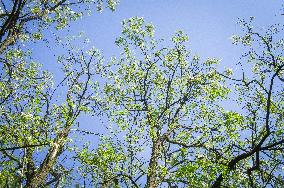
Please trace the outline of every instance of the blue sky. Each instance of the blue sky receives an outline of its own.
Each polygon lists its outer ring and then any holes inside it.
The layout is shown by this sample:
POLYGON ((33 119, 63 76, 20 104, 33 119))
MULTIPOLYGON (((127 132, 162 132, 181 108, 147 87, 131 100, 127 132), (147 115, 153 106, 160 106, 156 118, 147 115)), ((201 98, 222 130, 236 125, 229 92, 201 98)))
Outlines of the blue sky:
MULTIPOLYGON (((156 37, 160 37, 167 40, 177 30, 183 30, 189 35, 190 41, 189 47, 194 54, 199 54, 202 58, 213 57, 222 59, 220 67, 233 67, 238 61, 243 51, 240 47, 232 45, 230 38, 233 33, 240 33, 240 29, 237 23, 238 18, 248 18, 252 16, 256 17, 255 22, 256 27, 260 27, 267 26, 274 23, 281 22, 278 15, 281 13, 281 5, 282 1, 278 0, 240 0, 236 1, 220 0, 121 0, 116 12, 107 11, 87 17, 85 17, 72 25, 71 30, 76 31, 84 31, 86 36, 90 38, 90 44, 95 46, 101 50, 106 59, 118 52, 118 48, 114 45, 115 38, 119 36, 121 31, 121 20, 136 16, 144 17, 145 21, 154 23, 156 37)), ((82 118, 81 125, 85 128, 94 130, 94 120, 87 118, 82 118)))
POLYGON ((240 0, 236 1, 220 0, 122 0, 116 12, 112 13, 108 11, 85 18, 73 25, 72 29, 77 30, 84 30, 86 34, 94 45, 103 51, 107 55, 112 55, 115 47, 114 42, 115 38, 120 35, 121 27, 121 20, 135 16, 144 17, 147 22, 152 22, 156 28, 156 36, 168 39, 175 31, 180 29, 189 34, 190 40, 190 47, 194 52, 199 54, 204 57, 210 57, 214 56, 222 58, 223 60, 230 61, 234 58, 239 57, 238 49, 232 45, 229 38, 233 33, 237 33, 240 29, 236 23, 237 18, 247 18, 251 16, 256 16, 256 25, 261 26, 265 26, 278 20, 274 15, 280 13, 282 0, 240 0))
MULTIPOLYGON (((168 40, 173 33, 178 30, 182 30, 189 35, 190 41, 189 47, 194 54, 199 54, 202 58, 215 57, 222 60, 220 67, 233 67, 238 61, 243 51, 243 48, 232 45, 230 38, 234 33, 241 33, 237 22, 238 18, 248 18, 252 16, 256 17, 255 21, 255 25, 260 28, 275 23, 283 23, 283 16, 274 16, 281 14, 283 0, 186 0, 122 0, 114 13, 108 10, 101 13, 94 12, 93 16, 86 16, 76 22, 72 23, 69 29, 71 35, 83 31, 90 40, 90 44, 101 50, 106 60, 112 56, 119 53, 119 49, 115 46, 114 42, 121 32, 121 24, 122 20, 135 16, 144 17, 147 22, 151 22, 155 27, 155 31, 156 37, 168 40)), ((65 52, 58 48, 53 48, 47 49, 40 43, 31 45, 34 50, 34 58, 55 74, 56 81, 59 82, 60 72, 59 67, 53 54, 60 54, 65 52)), ((80 125, 85 130, 100 132, 105 132, 97 118, 87 116, 80 118, 80 125)), ((90 141, 97 140, 92 136, 85 138, 90 141)), ((46 37, 50 36, 50 31, 46 31, 46 37)), ((59 31, 59 33, 67 31, 59 31)))
MULTIPOLYGON (((122 20, 135 16, 144 17, 146 21, 154 24, 156 32, 156 37, 163 38, 168 40, 173 33, 178 30, 183 30, 190 36, 190 43, 189 48, 192 50, 193 54, 197 54, 204 58, 211 57, 222 59, 222 67, 233 67, 241 55, 242 49, 231 44, 230 38, 232 34, 241 32, 237 23, 238 18, 248 18, 251 16, 256 16, 255 25, 259 27, 267 26, 272 23, 282 23, 281 16, 274 16, 284 12, 281 4, 282 0, 222 0, 120 0, 120 3, 115 12, 106 10, 101 13, 95 12, 90 16, 86 16, 79 20, 72 23, 69 29, 71 35, 83 31, 90 40, 90 45, 94 46, 102 51, 106 60, 119 52, 114 43, 115 39, 120 35, 122 20)), ((33 45, 37 61, 46 65, 46 67, 57 74, 58 67, 52 54, 60 54, 61 50, 57 48, 47 49, 43 48, 38 44, 33 45)), ((46 37, 50 36, 50 31, 46 31, 46 37)), ((62 33, 67 31, 60 31, 57 33, 62 33)))
MULTIPOLYGON (((232 45, 230 38, 232 34, 241 32, 237 23, 238 18, 248 18, 252 16, 256 17, 255 22, 256 27, 260 28, 275 23, 283 23, 283 16, 274 16, 283 13, 282 4, 283 0, 193 0, 122 0, 114 13, 108 10, 101 13, 94 12, 93 16, 86 16, 76 22, 72 23, 69 29, 71 35, 83 31, 90 40, 90 44, 101 50, 106 60, 112 56, 119 53, 119 49, 114 44, 115 38, 119 36, 121 32, 121 24, 122 20, 135 16, 144 17, 145 20, 154 24, 156 37, 163 38, 167 41, 174 32, 178 30, 183 30, 189 35, 190 41, 189 47, 194 54, 199 54, 202 58, 213 57, 222 59, 220 67, 233 67, 238 61, 243 49, 239 47, 232 45)), ((56 78, 60 77, 55 57, 51 55, 63 53, 63 50, 56 48, 47 49, 37 44, 33 46, 36 60, 44 64, 44 67, 54 72, 56 78)), ((101 131, 102 127, 98 125, 97 120, 89 117, 85 117, 80 120, 83 128, 92 131, 97 130, 101 131)), ((47 37, 50 31, 46 31, 47 37)), ((67 31, 58 31, 62 33, 67 31)))

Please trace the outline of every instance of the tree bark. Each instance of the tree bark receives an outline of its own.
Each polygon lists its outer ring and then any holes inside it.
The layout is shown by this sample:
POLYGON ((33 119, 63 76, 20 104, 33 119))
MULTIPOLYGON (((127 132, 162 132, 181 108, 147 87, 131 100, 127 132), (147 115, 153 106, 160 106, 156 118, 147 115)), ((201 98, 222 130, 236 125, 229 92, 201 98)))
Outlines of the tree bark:
POLYGON ((44 184, 46 179, 48 175, 51 171, 53 166, 56 164, 58 156, 62 153, 62 150, 66 141, 66 139, 69 133, 72 126, 73 122, 67 123, 67 126, 63 129, 61 133, 59 133, 54 142, 50 148, 45 158, 40 167, 35 173, 30 182, 28 183, 27 184, 26 188, 37 188, 44 184))
POLYGON ((157 140, 153 142, 152 153, 151 152, 151 157, 149 165, 149 171, 148 171, 146 187, 149 188, 157 188, 159 184, 158 171, 158 161, 161 148, 162 144, 162 142, 161 138, 158 138, 157 140))

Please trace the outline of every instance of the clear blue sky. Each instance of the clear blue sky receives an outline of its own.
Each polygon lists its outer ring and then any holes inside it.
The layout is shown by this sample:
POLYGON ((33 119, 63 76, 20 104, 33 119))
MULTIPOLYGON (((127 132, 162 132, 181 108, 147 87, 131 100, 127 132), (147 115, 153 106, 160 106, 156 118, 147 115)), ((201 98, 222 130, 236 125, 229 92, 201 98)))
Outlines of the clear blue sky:
MULTIPOLYGON (((83 30, 90 39, 90 43, 101 49, 106 59, 115 54, 118 50, 114 44, 115 38, 120 35, 121 29, 121 20, 136 16, 144 17, 147 22, 152 22, 155 26, 156 36, 168 39, 175 31, 180 29, 185 31, 190 37, 190 47, 193 53, 199 54, 202 57, 216 57, 222 59, 221 64, 222 67, 234 67, 242 53, 242 49, 231 44, 230 38, 232 34, 240 32, 239 27, 236 22, 238 18, 248 18, 251 16, 256 16, 255 25, 259 27, 267 26, 273 23, 282 22, 277 19, 282 16, 275 17, 281 13, 281 0, 189 0, 122 0, 115 13, 106 11, 100 14, 95 14, 89 17, 86 17, 72 25, 71 29, 76 30, 83 30)), ((82 127, 92 130, 98 128, 90 118, 82 118, 82 127)))
POLYGON ((144 17, 146 21, 152 22, 156 27, 156 35, 167 39, 177 30, 181 29, 188 33, 190 38, 191 49, 204 57, 213 56, 219 57, 226 61, 231 61, 235 57, 239 57, 239 53, 236 54, 236 48, 231 43, 229 38, 234 33, 238 32, 239 28, 236 22, 238 18, 247 18, 250 16, 256 16, 256 25, 264 26, 274 22, 277 18, 273 15, 280 13, 282 0, 122 0, 116 12, 112 13, 108 11, 85 18, 81 21, 77 23, 71 28, 84 30, 95 46, 103 50, 106 55, 113 54, 114 43, 115 37, 119 36, 121 29, 121 20, 135 16, 144 17))
MULTIPOLYGON (((102 50, 103 56, 107 59, 118 52, 118 48, 114 44, 115 38, 121 34, 121 20, 136 16, 144 17, 147 22, 151 22, 155 25, 156 37, 161 37, 167 40, 177 30, 183 30, 190 36, 190 48, 194 54, 199 54, 202 58, 211 57, 216 57, 222 60, 221 67, 234 67, 242 52, 242 49, 231 44, 230 36, 235 33, 239 33, 239 28, 236 23, 238 18, 248 18, 252 16, 256 17, 255 25, 259 27, 267 26, 273 23, 282 23, 283 19, 279 21, 279 17, 274 16, 279 15, 284 12, 281 4, 283 0, 188 0, 121 0, 121 1, 115 12, 107 11, 100 13, 95 12, 92 16, 85 17, 72 24, 70 29, 73 34, 83 31, 90 40, 90 44, 102 50)), ((50 54, 59 53, 62 51, 51 51, 35 45, 35 54, 38 61, 45 64, 45 67, 58 74, 55 70, 59 67, 55 62, 55 58, 50 54)), ((93 130, 99 130, 103 127, 98 127, 96 120, 87 117, 81 119, 81 124, 84 129, 93 130)))
MULTIPOLYGON (((90 44, 102 50, 106 59, 118 52, 118 48, 114 45, 115 38, 120 35, 121 29, 121 20, 136 16, 144 17, 147 22, 152 22, 155 26, 156 36, 168 39, 177 30, 183 30, 190 36, 190 48, 194 54, 199 54, 202 58, 211 57, 216 57, 222 59, 222 66, 232 67, 241 55, 241 48, 231 45, 230 36, 235 33, 239 33, 239 28, 236 23, 238 18, 249 18, 251 15, 256 17, 255 24, 260 27, 277 22, 283 23, 283 19, 279 21, 279 17, 284 17, 284 16, 274 16, 284 12, 281 4, 283 0, 190 0, 120 0, 120 3, 115 12, 107 10, 101 13, 94 12, 93 16, 86 16, 71 25, 71 33, 77 33, 83 30, 90 39, 90 44)), ((52 54, 56 53, 60 54, 60 50, 57 49, 53 51, 47 50, 36 44, 34 46, 36 54, 37 60, 45 64, 50 70, 55 71, 58 67, 52 58, 52 54)))
MULTIPOLYGON (((259 27, 267 26, 273 23, 283 23, 283 16, 275 16, 284 12, 282 6, 283 0, 121 0, 121 1, 115 12, 107 11, 100 13, 95 12, 92 16, 88 16, 71 24, 70 31, 74 34, 83 31, 90 40, 90 44, 101 50, 106 60, 119 52, 117 47, 114 44, 115 38, 119 36, 121 31, 121 24, 122 20, 135 16, 144 17, 147 22, 152 22, 156 29, 156 36, 167 40, 177 30, 183 30, 190 36, 190 48, 194 54, 199 54, 202 58, 213 57, 221 59, 221 67, 234 67, 242 53, 242 49, 231 44, 230 38, 232 34, 240 32, 239 26, 236 23, 238 18, 248 18, 252 16, 256 17, 255 21, 255 25, 259 27), (282 17, 282 21, 278 18, 282 17)), ((48 49, 41 46, 43 44, 35 44, 28 46, 33 48, 34 54, 37 61, 44 64, 44 68, 47 68, 55 73, 55 77, 58 83, 60 75, 59 67, 53 54, 60 54, 64 52, 57 48, 48 49)), ((103 127, 96 117, 80 117, 80 124, 82 129, 101 133, 105 132, 104 125, 103 127)), ((91 136, 84 139, 95 142, 96 138, 91 136)), ((47 36, 50 31, 46 31, 47 36)))

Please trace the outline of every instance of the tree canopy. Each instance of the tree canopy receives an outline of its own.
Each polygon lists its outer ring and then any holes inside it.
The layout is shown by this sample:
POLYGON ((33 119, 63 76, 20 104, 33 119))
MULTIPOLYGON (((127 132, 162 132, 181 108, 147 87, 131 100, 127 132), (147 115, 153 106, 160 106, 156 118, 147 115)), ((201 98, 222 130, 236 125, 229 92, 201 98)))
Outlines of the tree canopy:
POLYGON ((151 188, 164 187, 254 187, 284 187, 284 164, 283 152, 284 138, 284 93, 283 89, 284 75, 284 52, 283 25, 279 23, 260 29, 253 27, 255 18, 239 19, 242 33, 232 36, 233 44, 241 46, 245 51, 237 65, 246 69, 240 74, 234 74, 231 68, 222 71, 218 70, 219 58, 204 58, 193 54, 189 48, 189 36, 183 31, 176 31, 169 41, 156 37, 154 25, 139 17, 125 19, 122 23, 122 32, 115 42, 122 53, 106 62, 100 50, 93 48, 85 50, 73 44, 71 40, 62 41, 63 54, 57 57, 63 77, 59 82, 55 80, 52 73, 44 69, 41 63, 36 63, 33 59, 33 50, 22 49, 22 44, 39 40, 46 41, 43 34, 46 29, 60 29, 67 27, 69 23, 90 12, 95 6, 99 12, 105 7, 114 12, 118 2, 114 0, 42 1, 1 1, 3 10, 0 15, 0 59, 1 63, 0 84, 0 187, 25 187, 29 188, 48 187, 143 187, 151 188), (85 115, 101 117, 108 133, 95 133, 79 129, 80 116, 85 115), (99 139, 91 140, 87 143, 80 143, 80 139, 72 140, 87 135, 92 136, 99 134, 99 139), (236 109, 226 108, 231 104, 237 105, 236 109))

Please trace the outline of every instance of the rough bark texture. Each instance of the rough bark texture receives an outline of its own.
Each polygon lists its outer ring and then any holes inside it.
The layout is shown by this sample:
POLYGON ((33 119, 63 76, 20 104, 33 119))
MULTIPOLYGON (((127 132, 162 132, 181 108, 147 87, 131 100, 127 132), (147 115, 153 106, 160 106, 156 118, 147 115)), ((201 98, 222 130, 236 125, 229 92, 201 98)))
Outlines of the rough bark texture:
POLYGON ((62 131, 56 138, 55 141, 50 148, 45 158, 40 167, 31 179, 29 183, 28 181, 26 188, 37 188, 44 184, 46 179, 48 175, 52 170, 52 167, 56 164, 58 156, 61 154, 63 148, 66 141, 66 139, 69 133, 72 126, 72 123, 68 123, 67 126, 62 131))
POLYGON ((153 142, 152 153, 151 152, 151 157, 149 165, 149 169, 147 177, 147 182, 146 187, 149 188, 157 188, 159 184, 158 171, 158 161, 161 148, 162 144, 162 141, 159 137, 157 140, 153 142))

